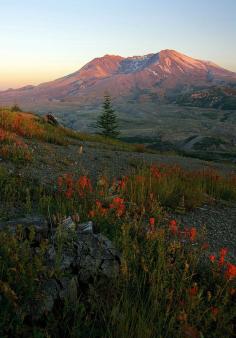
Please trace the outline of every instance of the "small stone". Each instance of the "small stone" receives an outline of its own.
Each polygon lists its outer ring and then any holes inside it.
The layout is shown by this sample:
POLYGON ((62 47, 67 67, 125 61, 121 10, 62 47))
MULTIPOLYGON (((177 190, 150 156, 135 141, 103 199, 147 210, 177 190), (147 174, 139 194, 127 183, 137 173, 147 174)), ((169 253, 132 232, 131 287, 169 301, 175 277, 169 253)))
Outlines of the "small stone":
POLYGON ((87 233, 93 233, 93 223, 94 222, 90 221, 86 223, 82 223, 78 225, 78 232, 87 233))
POLYGON ((75 223, 72 219, 73 218, 69 217, 65 219, 62 221, 62 226, 66 229, 74 229, 76 228, 76 224, 75 223))

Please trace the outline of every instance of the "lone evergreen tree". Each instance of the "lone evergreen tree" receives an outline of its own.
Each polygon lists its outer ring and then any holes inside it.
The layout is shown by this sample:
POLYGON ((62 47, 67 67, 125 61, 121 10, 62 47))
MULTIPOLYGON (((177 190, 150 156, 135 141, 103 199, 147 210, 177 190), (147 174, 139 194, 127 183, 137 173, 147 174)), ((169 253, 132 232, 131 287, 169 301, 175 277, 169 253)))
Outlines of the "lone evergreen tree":
POLYGON ((97 120, 96 127, 100 130, 99 133, 100 134, 107 137, 116 138, 119 134, 118 128, 117 117, 114 110, 113 110, 111 102, 111 99, 109 95, 104 95, 103 111, 97 120))

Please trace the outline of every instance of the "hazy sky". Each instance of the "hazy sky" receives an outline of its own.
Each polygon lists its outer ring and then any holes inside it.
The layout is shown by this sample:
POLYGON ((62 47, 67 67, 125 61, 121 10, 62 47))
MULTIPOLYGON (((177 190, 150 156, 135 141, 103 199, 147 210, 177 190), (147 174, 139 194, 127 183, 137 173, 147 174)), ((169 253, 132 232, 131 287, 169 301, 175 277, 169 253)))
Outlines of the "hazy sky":
POLYGON ((0 89, 38 83, 54 79, 74 71, 95 57, 107 54, 113 54, 125 56, 140 55, 165 49, 175 49, 192 57, 213 61, 224 67, 236 72, 236 0, 92 0, 0 0, 0 89))

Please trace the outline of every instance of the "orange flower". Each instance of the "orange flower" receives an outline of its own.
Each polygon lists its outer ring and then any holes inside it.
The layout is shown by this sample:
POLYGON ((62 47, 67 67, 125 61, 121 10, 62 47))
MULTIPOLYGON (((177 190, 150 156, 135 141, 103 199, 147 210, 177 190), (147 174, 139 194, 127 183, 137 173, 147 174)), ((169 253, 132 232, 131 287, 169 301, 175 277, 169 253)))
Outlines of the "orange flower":
POLYGON ((223 248, 220 250, 220 254, 219 263, 218 261, 219 266, 223 266, 225 262, 225 257, 227 254, 228 250, 227 248, 223 248))
POLYGON ((116 215, 119 217, 121 217, 125 212, 125 206, 126 205, 123 204, 119 205, 118 209, 117 207, 116 215))
POLYGON ((102 208, 102 204, 99 200, 96 200, 95 204, 96 202, 96 206, 98 209, 102 208))
POLYGON ((110 205, 110 209, 115 209, 116 211, 116 215, 119 217, 123 215, 125 211, 125 208, 124 199, 123 199, 119 197, 115 197, 110 205))
POLYGON ((88 214, 88 217, 94 218, 95 216, 95 211, 94 210, 90 210, 88 214))
POLYGON ((222 248, 220 251, 220 255, 221 257, 225 257, 227 255, 228 251, 228 249, 226 248, 222 248))
POLYGON ((126 186, 128 179, 127 175, 126 177, 123 177, 118 183, 118 190, 124 190, 126 186))
POLYGON ((102 207, 101 209, 100 207, 100 213, 103 217, 104 216, 108 213, 108 209, 102 207))
POLYGON ((190 238, 190 239, 192 242, 196 239, 197 231, 195 227, 192 227, 190 230, 189 234, 190 238))
POLYGON ((209 258, 212 263, 214 263, 216 258, 216 256, 214 255, 210 255, 209 258))
POLYGON ((153 217, 149 219, 149 224, 153 227, 155 224, 155 217, 154 219, 153 217))
POLYGON ((73 189, 72 188, 68 188, 66 192, 65 191, 65 195, 67 199, 71 199, 73 195, 73 189))
POLYGON ((229 263, 227 263, 227 269, 225 273, 225 277, 230 280, 236 278, 236 265, 229 263))
POLYGON ((198 288, 197 285, 195 285, 189 289, 189 294, 191 297, 196 296, 198 292, 198 288))
POLYGON ((90 192, 92 191, 92 187, 90 179, 86 176, 81 176, 78 181, 77 183, 79 188, 79 189, 86 190, 90 191, 90 192))
POLYGON ((73 178, 71 174, 66 174, 65 176, 65 180, 67 187, 72 187, 73 185, 73 178))
POLYGON ((169 224, 170 230, 173 234, 176 234, 178 231, 178 226, 176 220, 171 220, 169 224))
POLYGON ((216 307, 211 307, 211 312, 214 317, 216 317, 218 315, 219 309, 216 307))
POLYGON ((113 202, 116 206, 117 205, 124 203, 124 199, 123 199, 119 197, 115 197, 113 200, 113 202))
POLYGON ((159 179, 161 176, 161 174, 159 170, 156 165, 152 165, 151 168, 151 172, 153 176, 157 179, 159 179))

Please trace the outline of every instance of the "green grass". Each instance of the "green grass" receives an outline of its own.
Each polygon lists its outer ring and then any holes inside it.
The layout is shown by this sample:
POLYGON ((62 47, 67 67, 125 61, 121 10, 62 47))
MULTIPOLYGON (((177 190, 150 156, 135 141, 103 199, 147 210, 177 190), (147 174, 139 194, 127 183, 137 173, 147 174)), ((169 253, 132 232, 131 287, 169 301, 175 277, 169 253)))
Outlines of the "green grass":
POLYGON ((84 142, 98 143, 100 145, 107 146, 111 149, 116 150, 136 152, 150 152, 145 146, 137 144, 129 144, 117 139, 106 137, 100 135, 77 132, 77 131, 61 126, 54 126, 47 123, 44 119, 30 113, 19 112, 13 111, 8 108, 0 109, 0 128, 6 131, 14 133, 19 136, 24 138, 40 140, 46 142, 55 144, 65 146, 69 144, 73 144, 73 140, 84 142))

